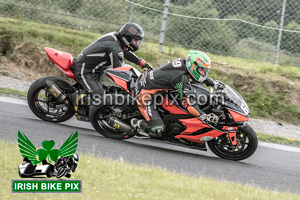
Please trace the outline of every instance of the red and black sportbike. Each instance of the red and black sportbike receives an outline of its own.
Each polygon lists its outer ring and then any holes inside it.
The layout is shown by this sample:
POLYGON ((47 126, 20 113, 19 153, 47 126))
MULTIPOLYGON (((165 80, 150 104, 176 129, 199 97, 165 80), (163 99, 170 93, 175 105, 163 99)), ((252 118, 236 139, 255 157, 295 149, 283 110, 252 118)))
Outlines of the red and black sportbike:
MULTIPOLYGON (((213 113, 219 117, 219 122, 210 124, 203 122, 188 113, 186 109, 182 106, 176 91, 167 91, 161 95, 160 103, 157 108, 165 124, 165 129, 162 140, 173 144, 201 150, 206 150, 206 142, 213 153, 222 158, 233 160, 242 160, 247 158, 255 152, 258 144, 257 136, 253 129, 247 124, 250 112, 246 103, 239 93, 226 84, 221 82, 223 89, 218 90, 213 94, 206 89, 202 84, 194 82, 191 85, 197 90, 197 94, 212 100, 198 105, 206 114, 213 113)), ((138 109, 137 104, 133 96, 136 82, 141 73, 133 67, 127 65, 126 67, 112 68, 106 70, 99 80, 102 84, 106 94, 102 97, 98 99, 94 99, 94 103, 90 106, 82 104, 75 106, 73 102, 69 99, 68 95, 74 92, 78 92, 79 96, 85 92, 82 86, 78 83, 73 84, 61 77, 51 76, 44 77, 39 79, 32 84, 28 92, 28 103, 33 113, 38 117, 46 121, 61 122, 69 119, 75 114, 78 120, 90 121, 97 132, 106 137, 117 139, 128 139, 138 134, 130 125, 131 118, 143 118, 138 109)), ((72 70, 74 60, 70 54, 57 50, 45 47, 45 50, 51 61, 62 71, 68 76, 76 80, 72 70)))

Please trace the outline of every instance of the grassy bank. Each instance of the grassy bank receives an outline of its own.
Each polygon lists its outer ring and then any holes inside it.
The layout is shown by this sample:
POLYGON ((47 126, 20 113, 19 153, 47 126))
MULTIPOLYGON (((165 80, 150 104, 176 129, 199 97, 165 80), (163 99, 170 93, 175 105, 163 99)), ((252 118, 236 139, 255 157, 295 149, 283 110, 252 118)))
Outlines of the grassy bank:
POLYGON ((263 133, 257 133, 257 136, 260 141, 275 143, 280 144, 287 145, 291 146, 300 147, 300 140, 299 140, 292 138, 286 138, 279 136, 271 135, 263 133))
POLYGON ((178 174, 155 167, 133 165, 125 162, 120 157, 120 161, 114 161, 107 159, 98 158, 81 154, 79 164, 76 172, 72 174, 72 179, 82 179, 83 190, 81 194, 11 194, 11 179, 19 179, 17 167, 21 162, 22 158, 16 143, 0 141, 1 148, 0 151, 1 155, 6 155, 0 158, 0 166, 2 173, 0 188, 1 199, 22 199, 26 200, 39 199, 87 199, 112 199, 116 200, 119 199, 123 200, 128 199, 163 199, 168 200, 181 199, 234 199, 268 199, 272 200, 281 199, 300 199, 299 195, 287 193, 283 193, 272 191, 266 191, 256 187, 246 186, 204 178, 191 177, 185 174, 178 174))
MULTIPOLYGON (((300 125, 300 68, 285 66, 278 66, 268 63, 238 58, 209 54, 214 62, 210 74, 212 78, 221 80, 232 86, 241 93, 249 105, 252 117, 259 118, 265 118, 278 121, 284 121, 300 125)), ((17 73, 24 74, 24 79, 29 77, 33 80, 35 76, 54 75, 60 75, 61 73, 49 60, 43 50, 45 46, 55 48, 72 53, 76 57, 82 49, 100 36, 98 34, 74 30, 42 24, 10 19, 4 18, 0 18, 0 41, 2 45, 0 47, 0 73, 13 75, 17 73)), ((137 52, 137 55, 152 63, 154 67, 158 66, 157 62, 163 58, 171 60, 180 57, 185 57, 189 50, 176 47, 164 47, 164 53, 158 53, 158 44, 144 42, 141 50, 137 52)))
POLYGON ((21 91, 9 88, 6 88, 0 87, 0 94, 10 94, 20 96, 25 96, 25 97, 27 96, 27 92, 25 91, 21 91))

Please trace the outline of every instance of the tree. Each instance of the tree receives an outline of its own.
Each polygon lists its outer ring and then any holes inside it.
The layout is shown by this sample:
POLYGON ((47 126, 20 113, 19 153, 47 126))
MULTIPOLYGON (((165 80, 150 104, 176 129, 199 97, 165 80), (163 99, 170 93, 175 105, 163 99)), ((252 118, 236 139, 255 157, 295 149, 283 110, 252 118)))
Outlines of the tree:
MULTIPOLYGON (((286 50, 293 53, 300 53, 300 33, 286 32, 284 31, 282 35, 281 48, 281 50, 286 50)), ((286 29, 300 31, 300 24, 299 24, 294 21, 293 21, 288 24, 288 25, 284 27, 286 29)))
POLYGON ((166 35, 169 41, 172 41, 185 47, 199 49, 217 53, 226 53, 230 52, 230 48, 235 41, 235 35, 233 31, 223 22, 213 20, 192 18, 194 17, 205 18, 218 18, 218 12, 214 6, 213 1, 209 0, 204 3, 199 0, 195 0, 194 2, 184 7, 173 6, 175 5, 170 6, 170 12, 184 14, 192 17, 184 17, 168 15, 167 30, 166 35))

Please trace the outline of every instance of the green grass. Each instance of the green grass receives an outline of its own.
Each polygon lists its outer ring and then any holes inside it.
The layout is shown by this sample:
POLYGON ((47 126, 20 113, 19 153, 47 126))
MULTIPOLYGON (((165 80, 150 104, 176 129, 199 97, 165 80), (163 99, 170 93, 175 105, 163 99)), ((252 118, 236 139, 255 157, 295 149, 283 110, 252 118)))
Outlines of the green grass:
MULTIPOLYGON (((74 30, 66 28, 44 24, 0 17, 0 30, 4 32, 8 32, 14 35, 25 36, 29 37, 35 41, 43 41, 55 46, 60 46, 63 48, 71 49, 75 52, 79 53, 80 51, 94 40, 101 36, 101 35, 89 32, 74 30)), ((258 61, 235 57, 226 56, 211 54, 209 54, 213 61, 228 64, 233 67, 250 73, 257 74, 257 72, 276 74, 281 77, 283 76, 295 78, 300 78, 300 71, 298 67, 282 66, 278 66, 271 63, 258 61)), ((158 48, 158 44, 156 43, 144 42, 141 49, 137 53, 137 54, 153 63, 153 65, 157 67, 157 61, 162 58, 166 58, 170 60, 180 57, 185 57, 189 50, 184 48, 163 46, 163 53, 157 52, 158 48)))
POLYGON ((293 146, 300 147, 300 140, 299 140, 292 138, 286 138, 279 136, 266 134, 264 133, 257 133, 257 136, 259 140, 267 142, 275 143, 280 144, 293 146))
POLYGON ((210 55, 213 61, 217 61, 228 64, 236 69, 238 69, 243 72, 249 74, 259 76, 266 76, 276 78, 283 78, 296 79, 300 79, 300 68, 298 67, 285 66, 281 65, 277 65, 270 63, 253 60, 235 57, 224 56, 216 55, 210 55))
POLYGON ((83 48, 88 45, 92 41, 96 39, 100 35, 94 34, 96 33, 83 32, 70 29, 43 24, 24 21, 5 18, 0 18, 0 28, 1 32, 5 33, 9 33, 17 39, 24 38, 22 37, 29 38, 34 42, 45 42, 49 44, 53 45, 57 47, 68 47, 68 49, 76 51, 82 51, 78 48, 83 48))
POLYGON ((231 199, 251 199, 255 200, 259 199, 274 200, 289 199, 291 200, 300 198, 300 196, 295 194, 263 190, 257 187, 245 186, 224 181, 219 181, 207 178, 197 177, 192 177, 186 174, 179 174, 155 167, 140 165, 135 165, 124 162, 122 158, 117 161, 81 154, 79 151, 80 159, 76 172, 72 174, 72 179, 82 179, 82 194, 11 194, 11 179, 21 179, 18 175, 18 166, 23 160, 16 143, 9 142, 1 140, 0 143, 1 147, 0 151, 1 155, 0 162, 0 166, 2 174, 0 187, 1 199, 21 199, 25 200, 40 199, 58 200, 65 199, 93 199, 102 199, 106 200, 111 199, 115 200, 138 199, 162 199, 166 200, 185 199, 214 199, 218 200, 231 199))
MULTIPOLYGON (((251 93, 251 95, 243 95, 246 92, 241 92, 245 99, 246 103, 247 102, 251 112, 251 116, 257 118, 266 118, 277 121, 286 121, 295 124, 299 125, 300 113, 300 107, 287 103, 286 96, 288 91, 288 87, 283 91, 276 91, 276 93, 272 92, 260 85, 254 82, 254 89, 251 93)), ((281 86, 282 89, 286 86, 281 86)))
POLYGON ((6 88, 0 87, 0 94, 9 94, 16 95, 25 96, 25 97, 27 96, 27 92, 25 91, 21 91, 9 88, 6 88))

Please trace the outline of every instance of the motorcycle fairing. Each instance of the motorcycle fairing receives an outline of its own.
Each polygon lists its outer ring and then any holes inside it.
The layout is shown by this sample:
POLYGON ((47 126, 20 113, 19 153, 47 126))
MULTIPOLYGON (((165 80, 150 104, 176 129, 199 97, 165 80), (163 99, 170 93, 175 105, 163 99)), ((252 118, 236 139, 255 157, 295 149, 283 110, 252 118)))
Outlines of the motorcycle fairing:
POLYGON ((200 94, 206 95, 207 97, 209 96, 209 92, 203 84, 196 82, 191 82, 191 86, 196 89, 197 93, 200 94))
POLYGON ((228 110, 228 111, 231 115, 234 121, 238 122, 243 121, 247 121, 250 119, 241 114, 233 111, 229 109, 228 110))
POLYGON ((128 89, 127 83, 130 81, 133 74, 132 72, 128 71, 123 71, 127 67, 122 67, 122 70, 117 70, 118 68, 109 69, 105 70, 106 75, 107 75, 112 78, 115 83, 120 86, 125 90, 131 94, 129 90, 128 89))
POLYGON ((209 106, 209 100, 208 102, 207 100, 210 99, 210 95, 208 90, 207 89, 203 84, 196 82, 192 82, 191 85, 196 91, 197 94, 200 94, 204 96, 202 97, 206 97, 206 100, 205 100, 205 98, 204 99, 202 98, 199 99, 202 104, 204 100, 205 101, 207 101, 205 104, 200 105, 200 104, 198 105, 200 109, 204 109, 205 107, 209 106))
POLYGON ((223 126, 222 130, 219 130, 209 125, 204 123, 198 119, 196 118, 190 118, 186 119, 179 119, 180 122, 187 128, 178 135, 174 137, 179 139, 181 138, 186 139, 193 142, 203 143, 210 140, 215 138, 227 132, 229 135, 230 140, 233 146, 237 144, 236 139, 236 132, 238 129, 238 127, 233 127, 223 126), (194 133, 199 130, 205 129, 203 128, 209 128, 213 129, 209 131, 208 132, 196 135, 191 135, 194 133))
POLYGON ((222 130, 225 130, 230 132, 234 132, 239 129, 237 128, 239 127, 233 127, 229 126, 231 127, 227 126, 223 126, 222 130))
POLYGON ((45 50, 47 55, 52 62, 64 73, 69 77, 75 79, 75 75, 73 73, 71 69, 71 67, 74 63, 74 60, 71 54, 58 50, 52 48, 46 47, 43 49, 45 50))
POLYGON ((167 98, 163 97, 162 104, 161 104, 163 108, 173 114, 190 114, 185 111, 181 109, 168 100, 167 98))
POLYGON ((229 102, 231 101, 226 100, 225 103, 225 107, 228 109, 232 110, 245 116, 245 114, 243 110, 238 106, 236 104, 229 102))
POLYGON ((113 68, 107 69, 103 72, 108 76, 111 77, 116 84, 120 86, 129 93, 131 94, 133 94, 129 91, 128 86, 131 87, 132 84, 130 84, 132 81, 132 77, 138 77, 139 73, 138 71, 131 67, 119 67, 117 68, 113 68))
POLYGON ((108 73, 108 76, 112 78, 115 83, 120 86, 125 90, 130 93, 127 87, 127 82, 119 77, 112 74, 108 73))
MULTIPOLYGON (((232 145, 236 145, 236 127, 232 127, 224 126, 220 125, 219 129, 204 123, 198 119, 194 117, 195 118, 180 119, 176 118, 187 128, 180 133, 180 134, 175 136, 175 138, 182 139, 186 139, 190 141, 200 143, 204 143, 221 135, 228 133, 232 145), (205 128, 209 130, 206 132, 196 135, 191 135, 194 133, 205 128)), ((128 91, 128 86, 132 78, 135 74, 135 71, 132 70, 132 67, 120 67, 118 68, 113 68, 105 70, 105 74, 112 78, 115 83, 120 86, 124 89, 131 94, 129 90, 128 91)), ((161 106, 166 110, 175 115, 189 115, 189 113, 184 110, 178 105, 173 104, 168 98, 164 97, 163 98, 161 106)), ((239 113, 232 110, 238 109, 237 105, 226 102, 226 108, 231 107, 234 109, 230 110, 228 109, 233 118, 236 122, 247 121, 248 118, 239 113)), ((199 93, 209 96, 208 90, 201 84, 193 83, 193 85, 199 95, 199 93)))
POLYGON ((105 70, 106 75, 108 73, 114 74, 120 77, 128 82, 133 78, 131 77, 135 77, 136 78, 140 76, 142 74, 139 71, 134 68, 130 66, 126 66, 124 67, 110 68, 105 70))
POLYGON ((199 119, 195 118, 191 118, 187 119, 179 119, 179 120, 183 125, 187 127, 184 131, 180 133, 180 135, 184 135, 189 134, 189 135, 201 129, 206 128, 211 128, 210 126, 200 121, 199 119))
POLYGON ((125 64, 123 67, 111 68, 113 70, 118 70, 127 71, 131 71, 133 73, 133 77, 137 78, 138 77, 142 74, 138 71, 138 70, 133 67, 129 65, 125 64))
POLYGON ((129 67, 119 67, 117 68, 110 68, 106 70, 105 71, 106 74, 115 76, 127 82, 129 82, 131 79, 133 74, 134 73, 130 71, 129 67))
POLYGON ((212 130, 208 132, 203 134, 195 135, 184 135, 178 134, 180 135, 175 136, 175 138, 182 139, 180 138, 186 139, 193 142, 202 143, 206 142, 219 136, 225 133, 226 132, 224 132, 217 130, 212 130))

